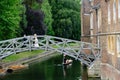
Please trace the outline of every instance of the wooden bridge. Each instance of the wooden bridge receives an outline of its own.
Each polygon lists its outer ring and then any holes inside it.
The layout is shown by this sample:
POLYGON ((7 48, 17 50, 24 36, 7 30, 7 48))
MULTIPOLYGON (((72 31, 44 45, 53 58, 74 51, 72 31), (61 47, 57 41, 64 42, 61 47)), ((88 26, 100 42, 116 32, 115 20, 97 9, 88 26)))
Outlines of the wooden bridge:
POLYGON ((57 37, 44 35, 40 35, 36 37, 34 36, 26 36, 18 38, 16 38, 8 40, 0 41, 0 59, 2 59, 10 55, 15 54, 19 52, 35 50, 41 49, 45 50, 50 51, 54 50, 62 54, 64 54, 74 58, 77 60, 81 61, 81 63, 83 63, 87 65, 89 67, 91 67, 94 63, 94 61, 100 57, 100 50, 97 46, 97 45, 89 43, 79 41, 68 39, 57 37))

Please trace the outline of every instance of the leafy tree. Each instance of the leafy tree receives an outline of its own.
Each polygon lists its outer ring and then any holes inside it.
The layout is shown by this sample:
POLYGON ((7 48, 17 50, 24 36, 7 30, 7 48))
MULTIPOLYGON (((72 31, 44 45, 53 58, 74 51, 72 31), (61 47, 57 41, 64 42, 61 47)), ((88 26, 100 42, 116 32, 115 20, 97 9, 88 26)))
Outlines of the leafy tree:
POLYGON ((25 32, 25 34, 29 35, 33 34, 32 35, 36 33, 36 34, 40 35, 41 34, 45 34, 46 28, 44 24, 44 15, 42 10, 41 12, 41 8, 42 0, 25 0, 24 3, 26 6, 26 12, 27 26, 24 32, 25 32))
POLYGON ((52 25, 53 19, 52 18, 51 7, 48 1, 49 0, 44 0, 41 7, 41 8, 44 13, 45 17, 44 22, 46 27, 47 25, 47 33, 46 34, 50 35, 54 35, 54 30, 53 32, 52 25))
POLYGON ((43 22, 44 16, 43 12, 40 10, 36 10, 28 9, 26 12, 28 24, 27 25, 26 32, 27 30, 26 34, 28 35, 39 34, 37 35, 45 34, 46 29, 43 22))
POLYGON ((80 3, 79 5, 78 0, 49 0, 50 5, 52 6, 52 10, 53 18, 54 19, 53 24, 52 23, 53 29, 54 31, 56 36, 58 36, 68 38, 79 40, 80 40, 80 30, 81 32, 80 27, 80 3))
POLYGON ((27 22, 25 12, 26 12, 26 8, 24 4, 22 5, 24 6, 22 10, 22 14, 20 15, 21 17, 20 25, 21 29, 21 34, 22 36, 26 33, 24 32, 27 26, 27 22))
POLYGON ((15 37, 21 33, 19 32, 18 32, 20 28, 19 25, 20 20, 21 20, 20 16, 21 12, 22 7, 23 8, 21 4, 22 1, 20 0, 1 0, 0 3, 0 40, 7 39, 15 37))

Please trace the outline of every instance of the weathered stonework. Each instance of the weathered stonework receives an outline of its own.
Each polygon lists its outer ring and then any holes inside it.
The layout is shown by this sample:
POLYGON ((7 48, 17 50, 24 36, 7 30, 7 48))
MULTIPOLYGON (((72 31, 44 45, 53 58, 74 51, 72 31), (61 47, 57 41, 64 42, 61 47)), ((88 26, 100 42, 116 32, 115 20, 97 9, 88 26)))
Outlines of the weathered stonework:
POLYGON ((88 74, 89 76, 87 77, 100 77, 101 76, 100 73, 101 73, 100 70, 100 63, 101 63, 99 59, 98 59, 93 66, 94 67, 89 68, 88 70, 88 74))
POLYGON ((119 9, 120 11, 119 5, 120 7, 120 0, 82 0, 81 14, 82 26, 81 33, 82 31, 82 39, 80 40, 84 41, 94 43, 99 45, 97 46, 101 48, 101 67, 100 65, 101 73, 101 79, 104 80, 120 80, 120 50, 118 50, 120 45, 120 43, 118 46, 118 44, 120 41, 117 41, 120 30, 120 19, 119 15, 120 13, 119 9))

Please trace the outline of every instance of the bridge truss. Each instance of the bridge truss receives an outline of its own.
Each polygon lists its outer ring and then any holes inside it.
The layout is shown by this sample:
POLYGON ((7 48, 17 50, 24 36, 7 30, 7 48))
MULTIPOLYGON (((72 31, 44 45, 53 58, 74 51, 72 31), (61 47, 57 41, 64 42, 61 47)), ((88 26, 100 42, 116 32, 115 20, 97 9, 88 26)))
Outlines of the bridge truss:
POLYGON ((28 36, 17 38, 12 39, 3 41, 0 41, 0 59, 2 59, 10 55, 15 54, 19 52, 35 50, 42 49, 46 51, 54 51, 52 50, 59 52, 59 53, 67 55, 76 59, 77 60, 81 61, 81 63, 86 64, 89 68, 94 62, 95 61, 100 57, 100 50, 97 46, 97 45, 89 43, 79 41, 68 39, 57 37, 44 35, 41 35, 37 36, 37 41, 36 41, 34 36, 28 36), (40 45, 36 47, 35 44, 36 44, 40 45))

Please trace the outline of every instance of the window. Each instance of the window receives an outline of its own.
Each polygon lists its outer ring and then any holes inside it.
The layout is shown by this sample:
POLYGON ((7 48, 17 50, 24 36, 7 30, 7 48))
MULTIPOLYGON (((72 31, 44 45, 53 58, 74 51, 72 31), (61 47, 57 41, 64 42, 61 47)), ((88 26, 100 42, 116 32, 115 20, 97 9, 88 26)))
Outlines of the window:
POLYGON ((111 22, 111 18, 110 7, 110 3, 108 6, 108 24, 112 23, 111 22))
POLYGON ((118 17, 120 20, 120 0, 118 2, 118 17))
POLYGON ((90 29, 93 29, 93 13, 91 13, 90 20, 90 29))
MULTIPOLYGON (((93 13, 91 13, 90 20, 90 34, 93 35, 93 13)), ((91 39, 93 38, 92 36, 91 39)))
POLYGON ((117 44, 116 42, 117 46, 117 52, 120 56, 120 35, 118 35, 117 38, 117 44))
POLYGON ((100 28, 101 24, 101 9, 99 9, 98 12, 98 30, 100 28))
POLYGON ((107 46, 109 52, 110 49, 110 36, 108 36, 107 41, 107 46))
MULTIPOLYGON (((93 13, 91 13, 90 18, 90 29, 93 30, 93 13)), ((91 6, 93 6, 93 2, 91 2, 91 6)))
POLYGON ((108 46, 107 45, 108 49, 108 52, 113 55, 114 55, 115 51, 115 36, 108 36, 107 44, 108 46))
POLYGON ((116 0, 114 0, 113 7, 113 19, 116 24, 116 0))

